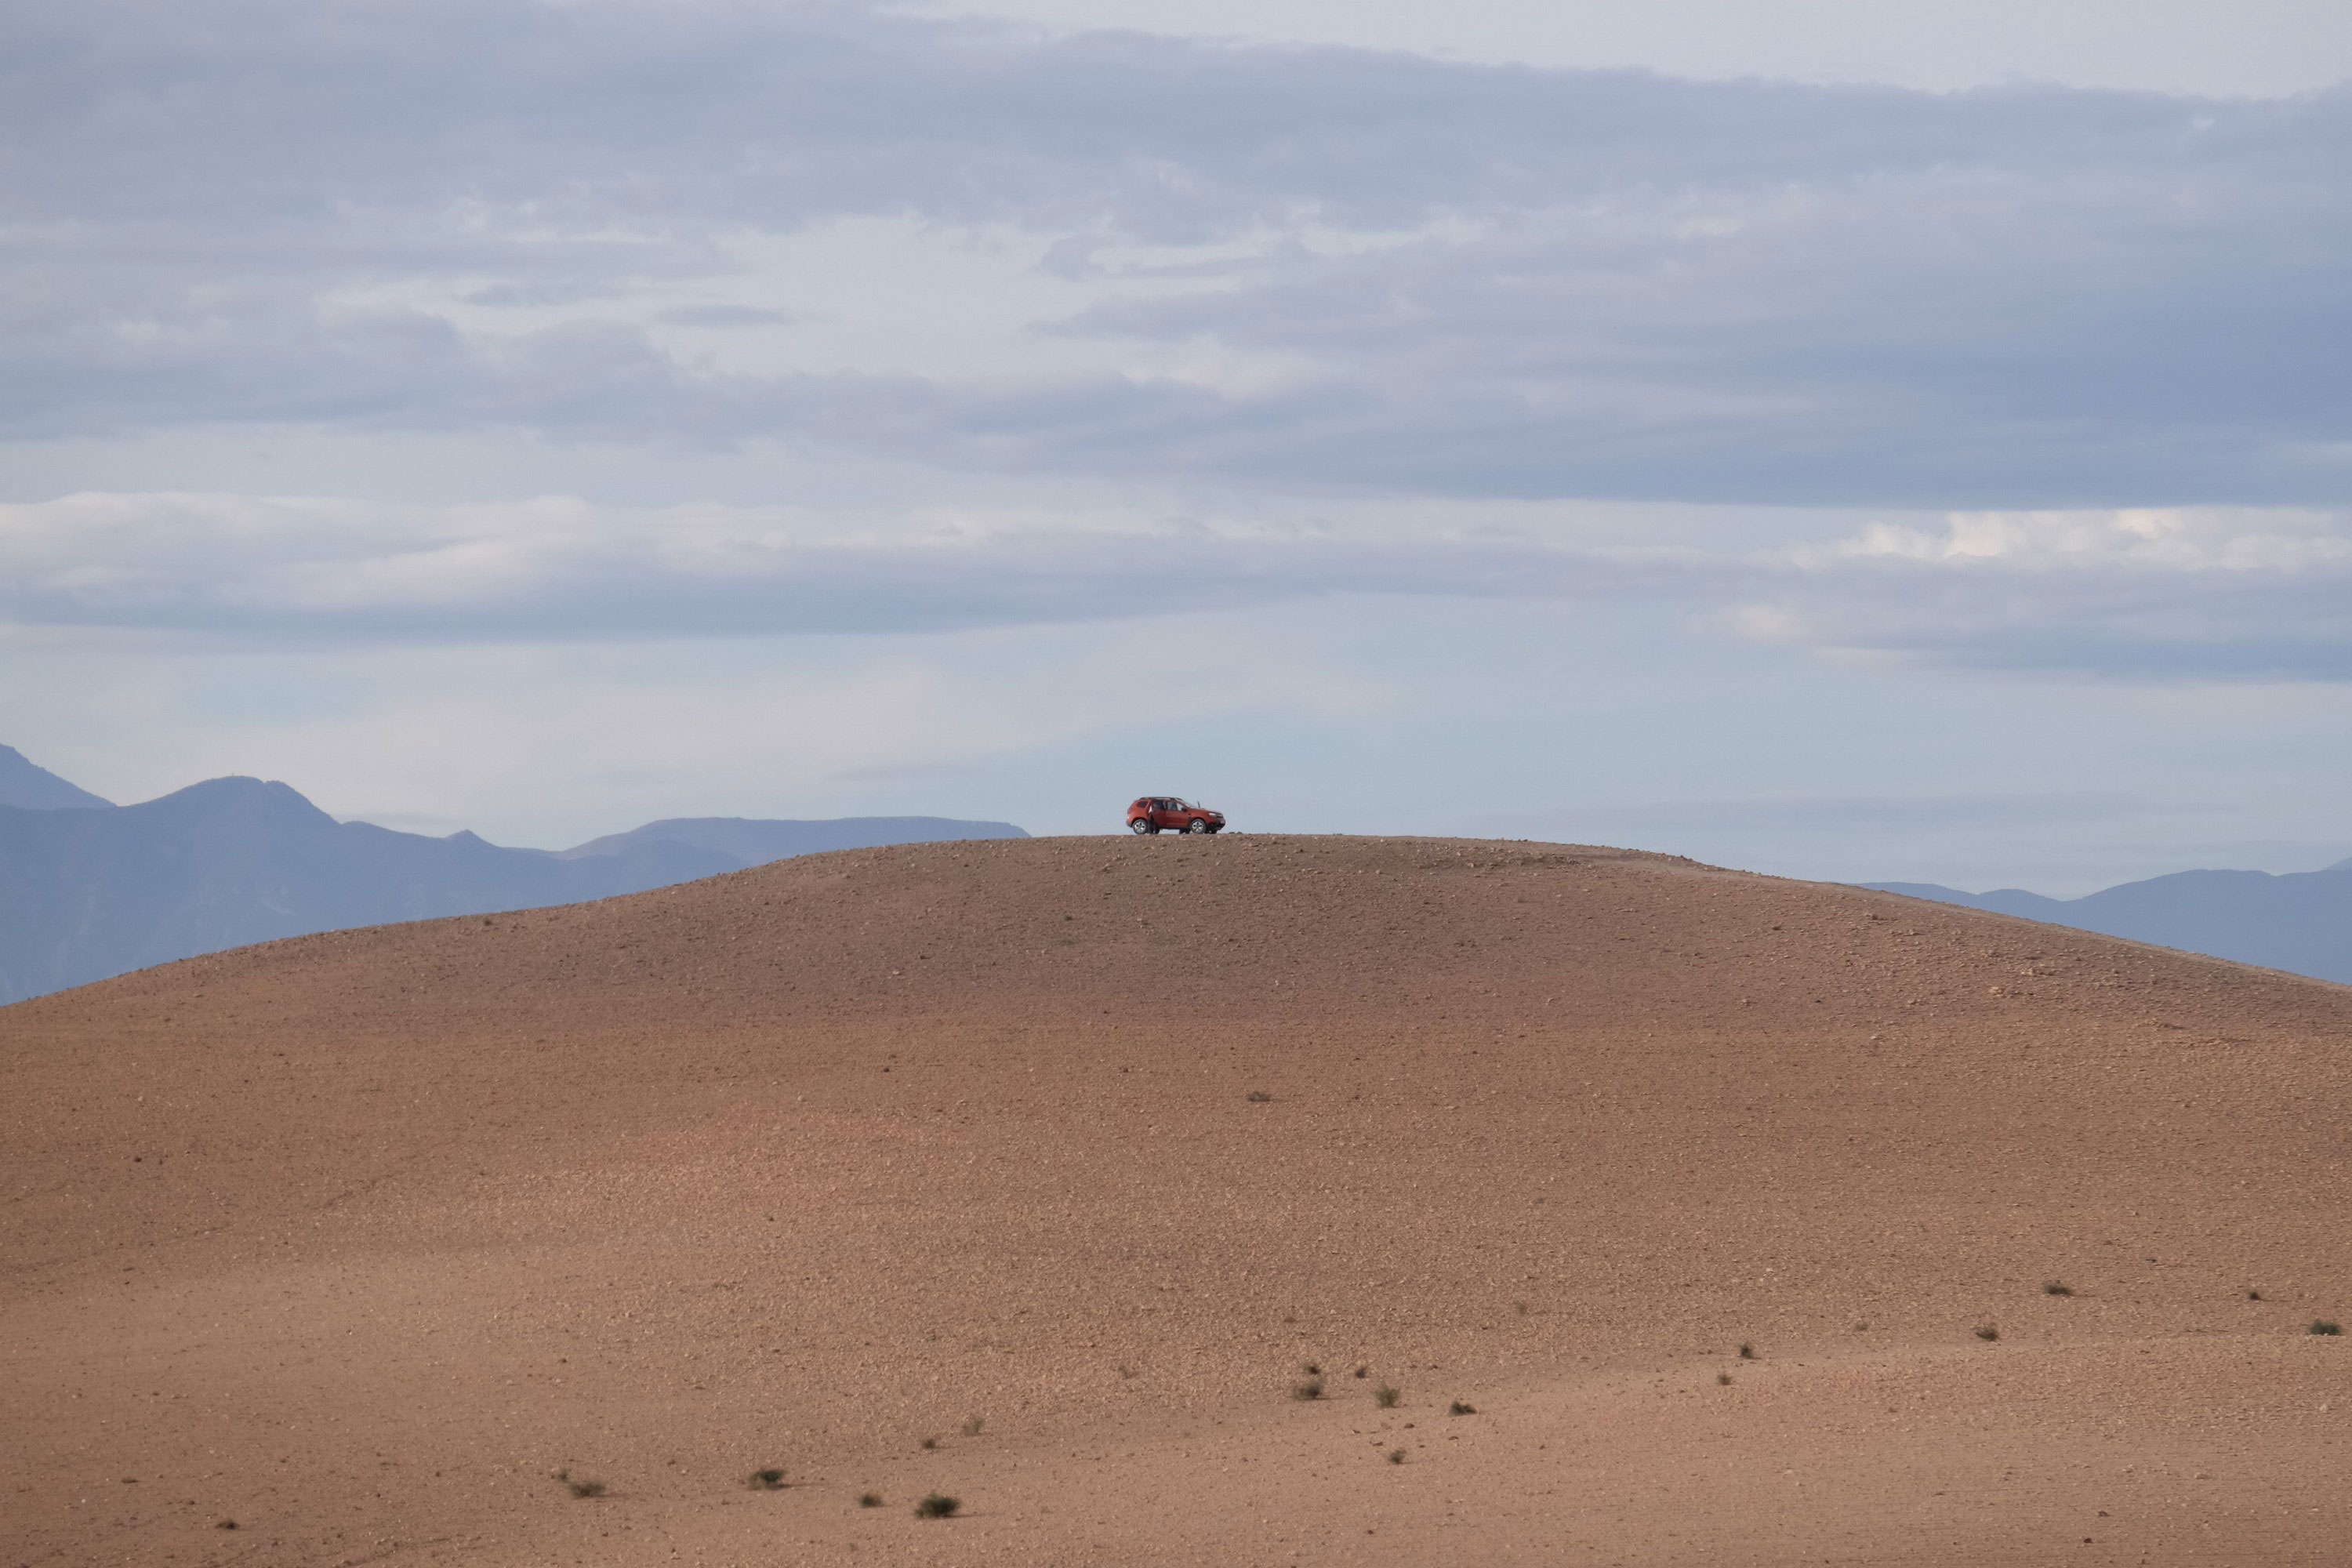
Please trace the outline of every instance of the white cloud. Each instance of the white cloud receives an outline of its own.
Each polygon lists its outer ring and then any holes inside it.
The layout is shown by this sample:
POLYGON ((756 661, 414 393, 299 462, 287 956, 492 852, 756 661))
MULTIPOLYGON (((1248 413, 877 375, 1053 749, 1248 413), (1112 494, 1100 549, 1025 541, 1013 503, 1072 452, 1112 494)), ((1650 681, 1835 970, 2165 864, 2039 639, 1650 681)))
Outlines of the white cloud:
POLYGON ((2308 509, 2179 508, 1950 514, 1935 524, 1874 520, 1843 539, 1790 549, 1782 558, 1792 570, 1762 595, 1728 607, 1717 623, 1733 634, 1763 643, 1974 668, 2077 670, 2130 677, 2346 680, 2352 672, 2352 514, 2308 509))
POLYGON ((1800 559, 1817 567, 1836 561, 1890 559, 1950 565, 1980 563, 2028 570, 2143 568, 2171 572, 2288 572, 2352 565, 2352 543, 2342 515, 2310 509, 2159 508, 2057 511, 1952 513, 1936 530, 1877 521, 1829 552, 1807 552, 1800 559))

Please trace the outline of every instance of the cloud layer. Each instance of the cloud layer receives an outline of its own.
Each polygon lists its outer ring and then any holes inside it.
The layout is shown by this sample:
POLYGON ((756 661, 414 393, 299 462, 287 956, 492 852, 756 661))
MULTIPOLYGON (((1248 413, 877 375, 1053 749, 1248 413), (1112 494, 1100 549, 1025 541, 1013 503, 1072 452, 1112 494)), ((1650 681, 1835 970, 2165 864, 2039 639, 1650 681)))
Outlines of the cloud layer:
POLYGON ((1125 620, 1345 595, 1538 601, 1645 600, 1717 634, 1826 654, 1957 667, 2228 679, 2352 679, 2352 518, 2318 510, 2216 509, 1954 514, 1928 521, 1814 520, 1819 538, 1763 547, 1728 546, 1683 517, 1637 514, 1611 539, 1591 525, 1524 510, 1317 523, 1243 522, 1137 513, 949 509, 871 516, 804 508, 609 508, 572 498, 440 508, 392 507, 334 499, 88 494, 0 509, 0 624, 303 643, 584 642, 814 634, 895 634, 1125 620))
POLYGON ((1571 596, 1598 592, 1683 593, 1711 566, 1689 552, 1566 547, 1513 533, 1224 525, 1139 516, 947 510, 873 518, 799 509, 596 507, 572 498, 434 509, 383 507, 339 499, 88 494, 0 510, 0 618, 20 626, 183 632, 297 640, 589 641, 725 636, 924 632, 1104 620, 1231 607, 1343 592, 1477 596, 1571 596))
POLYGON ((2022 87, 1952 95, 1476 67, 1334 49, 1223 47, 1129 34, 1056 39, 1007 26, 897 18, 852 5, 436 4, 37 0, 15 8, 0 79, 0 437, 41 440, 230 423, 362 431, 484 430, 604 445, 782 443, 1023 473, 1189 476, 1402 495, 2014 508, 2335 501, 2352 472, 2352 286, 2339 258, 2352 249, 2352 91, 2255 104, 2022 87), (892 226, 908 251, 993 248, 1064 303, 1013 312, 994 352, 943 367, 917 347, 816 348, 830 330, 886 325, 923 303, 878 282, 859 302, 809 310, 793 245, 856 225, 892 226))
POLYGON ((1791 551, 1801 585, 1727 611, 1725 624, 1763 640, 1980 668, 2091 671, 2138 678, 2352 679, 2352 530, 2340 511, 2165 509, 2076 512, 1954 514, 1933 529, 1876 523, 1830 548, 1791 551))

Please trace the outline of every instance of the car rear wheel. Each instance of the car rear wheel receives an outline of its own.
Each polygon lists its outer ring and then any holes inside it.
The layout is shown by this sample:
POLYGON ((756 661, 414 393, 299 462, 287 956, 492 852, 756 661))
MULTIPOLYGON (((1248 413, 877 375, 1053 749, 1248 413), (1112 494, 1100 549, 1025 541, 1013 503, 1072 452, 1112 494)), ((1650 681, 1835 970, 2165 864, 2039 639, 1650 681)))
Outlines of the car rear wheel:
POLYGON ((1156 828, 1148 818, 1138 817, 1129 823, 1130 831, 1139 836, 1157 832, 1156 828))
POLYGON ((1213 830, 1205 818, 1195 817, 1187 822, 1186 832, 1193 834, 1207 834, 1213 830))

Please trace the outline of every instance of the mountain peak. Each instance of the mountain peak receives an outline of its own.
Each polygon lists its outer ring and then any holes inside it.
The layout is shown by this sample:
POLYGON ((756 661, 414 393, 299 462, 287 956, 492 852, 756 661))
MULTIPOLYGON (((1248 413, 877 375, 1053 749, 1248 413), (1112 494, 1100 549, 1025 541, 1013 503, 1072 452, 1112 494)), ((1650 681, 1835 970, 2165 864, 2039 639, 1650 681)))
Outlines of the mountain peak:
POLYGON ((0 805, 29 809, 111 808, 112 804, 35 764, 12 747, 0 744, 0 805))
POLYGON ((287 784, 241 775, 231 775, 202 781, 131 809, 179 815, 191 812, 213 816, 228 811, 333 827, 335 820, 287 784))

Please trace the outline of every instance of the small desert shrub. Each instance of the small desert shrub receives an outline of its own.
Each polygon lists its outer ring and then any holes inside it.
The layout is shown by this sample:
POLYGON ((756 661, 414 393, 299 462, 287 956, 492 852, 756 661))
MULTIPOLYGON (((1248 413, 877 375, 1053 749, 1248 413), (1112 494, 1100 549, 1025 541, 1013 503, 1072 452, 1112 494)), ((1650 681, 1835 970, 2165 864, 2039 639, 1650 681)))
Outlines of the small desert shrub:
POLYGON ((1260 1089, 1255 1089, 1248 1092, 1245 1098, 1250 1103, 1266 1103, 1271 1101, 1273 1098, 1270 1092, 1260 1089))
POLYGON ((1324 1396, 1325 1387, 1323 1379, 1318 1375, 1293 1384, 1291 1391, 1293 1399, 1303 1401, 1319 1400, 1324 1396))
POLYGON ((2074 1293, 2072 1288, 2060 1281, 2051 1280, 2044 1282, 2042 1288, 2045 1295, 2055 1297, 2072 1297, 2074 1293))
POLYGON ((861 1494, 857 1500, 858 1506, 863 1509, 877 1508, 883 1506, 885 1500, 879 1493, 868 1491, 861 1494))
POLYGON ((1308 1362, 1302 1364, 1302 1370, 1309 1375, 1321 1375, 1323 1370, 1319 1363, 1315 1362, 1308 1362))
POLYGON ((1518 1315, 1524 1316, 1528 1314, 1530 1310, 1530 1305, 1525 1299, 1513 1301, 1514 1311, 1518 1315))
POLYGON ((216 1521, 214 1528, 231 1531, 239 1528, 237 1521, 232 1518, 225 1518, 216 1521))
POLYGON ((784 1471, 777 1468, 763 1468, 751 1472, 746 1479, 746 1487, 755 1490, 768 1490, 782 1489, 784 1485, 784 1471))
POLYGON ((2250 1289, 2245 1292, 2246 1300, 2252 1301, 2260 1301, 2263 1300, 2262 1293, 2258 1289, 2250 1289))
POLYGON ((1381 1384, 1373 1390, 1376 1405, 1384 1409, 1395 1407, 1401 1399, 1401 1390, 1394 1385, 1381 1384))
POLYGON ((1974 1331, 1975 1337, 1989 1342, 1997 1341, 2000 1335, 1997 1326, 1990 1323, 1979 1325, 1974 1331))
POLYGON ((590 1478, 567 1479, 565 1483, 572 1496, 577 1499, 592 1499, 604 1496, 607 1486, 600 1479, 590 1478))
POLYGON ((1749 1342, 1742 1342, 1738 1349, 1738 1358, 1744 1360, 1753 1360, 1758 1359, 1753 1344, 1749 1342))
POLYGON ((960 1508, 960 1499, 934 1492, 927 1495, 915 1505, 914 1513, 919 1519, 941 1519, 952 1516, 960 1508))
POLYGON ((984 1418, 976 1415, 967 1418, 961 1425, 961 1428, 962 1435, 968 1437, 976 1437, 982 1434, 985 1425, 984 1418))
POLYGON ((2315 1319, 2309 1325, 2307 1331, 2310 1335, 2336 1336, 2342 1332, 2339 1323, 2332 1320, 2315 1319))
POLYGON ((1405 1459, 1405 1450, 1402 1448, 1395 1448, 1388 1451, 1386 1456, 1387 1461, 1392 1465, 1402 1465, 1405 1459))
POLYGON ((923 1450, 928 1451, 936 1450, 940 1439, 936 1436, 928 1436, 919 1439, 919 1447, 923 1450))
POLYGON ((1475 1406, 1464 1401, 1456 1400, 1449 1405, 1448 1414, 1454 1416, 1475 1415, 1476 1411, 1475 1406))
POLYGON ((1369 1375, 1369 1363, 1362 1363, 1355 1366, 1351 1374, 1354 1378, 1362 1379, 1369 1375))

